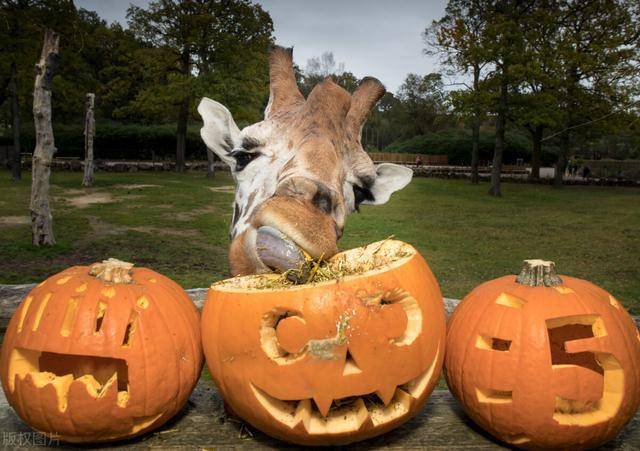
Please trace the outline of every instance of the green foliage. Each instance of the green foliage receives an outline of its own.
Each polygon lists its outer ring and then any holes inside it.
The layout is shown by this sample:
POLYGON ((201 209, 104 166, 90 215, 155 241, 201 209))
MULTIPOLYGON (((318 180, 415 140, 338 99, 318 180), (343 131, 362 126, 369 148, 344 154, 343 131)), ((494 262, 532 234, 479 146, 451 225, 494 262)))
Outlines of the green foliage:
POLYGON ((445 15, 425 31, 426 53, 439 55, 450 74, 476 75, 476 83, 450 94, 451 104, 462 117, 478 117, 484 111, 494 114, 504 113, 516 127, 523 127, 539 140, 543 138, 545 132, 559 135, 552 143, 557 146, 562 138, 563 151, 557 154, 576 153, 593 146, 603 136, 621 132, 620 124, 633 124, 636 119, 623 120, 624 113, 609 121, 599 119, 611 115, 619 109, 630 113, 633 106, 632 98, 640 93, 637 78, 640 73, 640 35, 638 28, 640 9, 636 0, 579 0, 528 2, 505 0, 449 0, 445 15), (498 87, 506 83, 508 93, 506 106, 499 106, 498 87), (584 123, 594 124, 583 128, 572 129, 584 123))
MULTIPOLYGON (((217 0, 203 0, 188 2, 176 0, 157 0, 150 3, 146 9, 133 5, 128 10, 129 29, 149 47, 140 51, 141 58, 150 63, 145 74, 145 84, 131 103, 119 112, 123 115, 141 115, 149 120, 156 121, 176 120, 184 99, 196 99, 203 96, 214 98, 223 103, 236 115, 239 122, 253 122, 259 118, 265 105, 268 93, 267 46, 272 43, 273 26, 270 16, 261 7, 246 0, 221 1, 217 0)), ((190 116, 195 117, 196 101, 190 107, 190 116)))
MULTIPOLYGON (((261 7, 246 0, 202 0, 187 2, 163 0, 151 3, 148 10, 133 7, 129 10, 130 28, 126 29, 116 23, 108 25, 94 12, 76 8, 71 0, 4 0, 0 5, 0 46, 4 54, 0 62, 0 105, 5 101, 11 62, 17 63, 22 124, 31 123, 33 68, 41 50, 44 28, 51 27, 61 35, 59 63, 56 69, 53 85, 54 121, 68 123, 82 120, 84 113, 84 97, 87 92, 96 92, 96 118, 143 123, 175 121, 179 110, 176 106, 186 94, 196 98, 205 95, 224 101, 240 122, 252 122, 260 117, 268 96, 268 80, 266 50, 272 39, 273 26, 270 17, 261 7), (160 31, 164 25, 177 22, 181 23, 167 32, 166 42, 161 42, 160 31), (185 46, 189 52, 188 71, 181 67, 180 60, 185 46)), ((190 117, 196 119, 195 102, 191 103, 190 117)), ((3 107, 0 114, 8 114, 3 107)))
MULTIPOLYGON (((97 122, 96 127, 97 132, 94 143, 95 159, 116 159, 149 160, 153 158, 160 160, 172 160, 175 155, 175 142, 176 128, 175 124, 155 124, 147 125, 131 123, 127 124, 112 122, 97 122)), ((58 150, 55 156, 64 157, 84 158, 84 146, 83 125, 54 123, 55 144, 58 150)), ((187 159, 206 160, 206 148, 200 137, 199 131, 200 126, 194 124, 187 129, 187 159)), ((28 126, 23 128, 22 138, 25 151, 32 149, 35 145, 35 139, 33 126, 28 126)), ((4 143, 0 138, 0 145, 4 143)))
POLYGON ((447 106, 445 102, 445 95, 443 87, 442 76, 437 73, 431 73, 424 76, 420 76, 416 74, 410 73, 400 87, 397 96, 403 108, 404 115, 411 119, 407 123, 407 127, 405 131, 407 135, 423 134, 434 129, 438 121, 442 121, 447 116, 447 106))
MULTIPOLYGON (((109 155, 132 154, 138 148, 142 159, 154 145, 163 156, 172 135, 175 141, 175 125, 150 125, 176 123, 185 96, 190 99, 186 122, 199 123, 196 107, 198 99, 204 95, 227 105, 240 127, 260 120, 268 99, 267 47, 273 40, 273 25, 268 13, 250 0, 155 0, 144 8, 129 8, 129 28, 105 23, 96 13, 75 7, 71 0, 1 0, 0 11, 0 122, 10 123, 7 96, 11 64, 16 64, 22 125, 25 129, 23 151, 31 151, 33 68, 40 52, 44 27, 52 27, 61 34, 60 58, 53 84, 54 127, 60 155, 79 154, 82 135, 70 136, 81 128, 66 124, 80 124, 84 115, 84 93, 96 92, 97 145, 106 133, 102 149, 109 155)), ((415 136, 446 135, 451 128, 479 123, 486 129, 492 126, 497 112, 497 78, 503 59, 507 58, 509 129, 514 131, 543 129, 542 137, 553 135, 570 126, 594 120, 592 125, 571 130, 571 152, 579 156, 599 155, 625 159, 640 153, 640 127, 636 99, 640 91, 637 23, 640 9, 634 0, 581 0, 522 2, 511 0, 449 0, 444 16, 425 31, 426 53, 441 55, 446 74, 458 74, 469 86, 451 91, 443 86, 441 74, 409 74, 397 93, 386 93, 365 124, 362 141, 365 147, 382 148, 415 136)), ((348 91, 353 91, 360 81, 328 52, 310 60, 305 69, 295 68, 301 89, 306 96, 317 83, 329 75, 348 91)), ((544 151, 557 153, 563 134, 545 141, 544 151)), ((202 146, 194 146, 192 130, 187 138, 188 153, 198 156, 202 146)), ((9 138, 10 130, 2 130, 0 140, 9 138)), ((459 149, 472 149, 466 142, 459 149)))

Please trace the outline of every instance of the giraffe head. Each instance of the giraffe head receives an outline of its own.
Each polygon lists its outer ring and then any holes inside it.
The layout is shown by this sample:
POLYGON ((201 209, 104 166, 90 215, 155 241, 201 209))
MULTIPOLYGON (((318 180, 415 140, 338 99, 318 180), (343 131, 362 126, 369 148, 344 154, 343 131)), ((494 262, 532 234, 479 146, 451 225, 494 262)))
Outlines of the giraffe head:
POLYGON ((247 274, 277 270, 281 271, 295 267, 304 259, 302 250, 314 258, 328 258, 337 252, 337 240, 341 237, 347 215, 356 210, 360 203, 374 205, 385 203, 393 192, 406 186, 411 181, 412 171, 405 167, 389 164, 375 166, 361 145, 360 138, 362 127, 369 112, 386 90, 375 78, 365 78, 352 95, 329 79, 317 84, 305 101, 296 84, 293 68, 291 48, 273 47, 269 55, 270 94, 264 120, 240 130, 224 105, 204 97, 197 108, 204 121, 201 135, 207 147, 229 165, 237 185, 231 231, 230 266, 233 275, 247 274))

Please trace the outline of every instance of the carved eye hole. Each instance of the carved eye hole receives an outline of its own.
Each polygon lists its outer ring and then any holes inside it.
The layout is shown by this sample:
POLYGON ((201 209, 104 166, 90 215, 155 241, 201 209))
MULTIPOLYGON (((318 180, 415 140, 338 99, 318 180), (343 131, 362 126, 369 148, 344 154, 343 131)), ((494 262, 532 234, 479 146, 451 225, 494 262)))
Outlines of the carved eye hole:
POLYGON ((289 364, 303 357, 305 353, 305 346, 309 339, 305 321, 299 312, 291 311, 284 309, 274 309, 263 316, 260 332, 260 341, 262 349, 268 357, 281 365, 289 364))
POLYGON ((396 289, 380 295, 372 297, 367 300, 368 305, 380 304, 381 308, 380 313, 382 316, 383 325, 381 328, 392 343, 398 346, 403 346, 410 345, 418 336, 422 329, 422 313, 416 299, 407 291, 400 289, 396 289))

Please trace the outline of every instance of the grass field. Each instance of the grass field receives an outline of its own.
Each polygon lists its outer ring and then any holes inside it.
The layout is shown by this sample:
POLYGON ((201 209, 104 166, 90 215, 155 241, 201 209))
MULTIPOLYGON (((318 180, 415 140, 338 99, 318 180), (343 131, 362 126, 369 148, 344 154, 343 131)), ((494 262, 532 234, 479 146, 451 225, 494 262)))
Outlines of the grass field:
MULTIPOLYGON (((482 281, 518 271, 524 258, 541 258, 555 260, 560 272, 591 280, 611 292, 635 314, 640 314, 640 190, 627 188, 569 187, 558 190, 538 185, 504 184, 502 199, 489 198, 486 185, 474 186, 465 181, 419 178, 395 195, 386 206, 363 207, 361 213, 350 217, 340 246, 344 249, 364 244, 393 235, 414 245, 423 253, 439 281, 445 297, 460 297, 482 281)), ((0 283, 34 283, 73 264, 86 264, 109 257, 115 257, 153 268, 173 278, 185 287, 202 287, 227 276, 228 226, 231 218, 232 180, 228 174, 219 173, 214 180, 207 180, 202 173, 98 173, 95 188, 81 189, 82 173, 54 173, 52 177, 54 228, 58 245, 51 247, 37 248, 32 246, 28 221, 29 172, 21 183, 13 184, 7 171, 0 172, 0 283)))

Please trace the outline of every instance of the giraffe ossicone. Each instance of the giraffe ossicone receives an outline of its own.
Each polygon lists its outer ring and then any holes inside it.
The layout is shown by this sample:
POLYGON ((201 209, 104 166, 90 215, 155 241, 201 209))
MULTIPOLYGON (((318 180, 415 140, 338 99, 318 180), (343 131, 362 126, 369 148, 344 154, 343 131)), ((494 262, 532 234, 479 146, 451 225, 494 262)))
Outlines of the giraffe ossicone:
POLYGON ((337 241, 341 237, 346 218, 362 204, 375 205, 385 203, 395 191, 403 188, 410 182, 413 173, 410 168, 386 163, 375 166, 361 145, 361 130, 368 114, 385 92, 384 86, 377 79, 365 77, 352 95, 328 78, 314 87, 306 100, 300 92, 293 73, 292 50, 274 45, 269 54, 270 95, 264 120, 240 130, 226 106, 204 97, 197 108, 204 121, 201 136, 207 147, 229 165, 236 184, 233 219, 231 225, 230 267, 233 275, 257 273, 290 269, 307 254, 315 258, 328 258, 338 252, 337 241))

